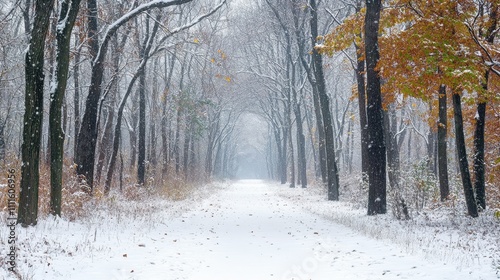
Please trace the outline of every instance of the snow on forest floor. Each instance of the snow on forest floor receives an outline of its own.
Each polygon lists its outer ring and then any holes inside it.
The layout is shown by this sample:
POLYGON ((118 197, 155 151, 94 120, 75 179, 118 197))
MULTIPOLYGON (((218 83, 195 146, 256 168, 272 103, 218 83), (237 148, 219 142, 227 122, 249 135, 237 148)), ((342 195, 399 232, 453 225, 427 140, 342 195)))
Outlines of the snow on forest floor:
MULTIPOLYGON (((200 188, 185 201, 172 201, 155 199, 139 202, 116 200, 112 206, 96 207, 94 215, 72 222, 64 219, 42 218, 36 227, 17 228, 19 274, 25 279, 250 279, 260 280, 275 279, 500 279, 498 268, 493 265, 498 258, 499 224, 488 224, 490 232, 473 229, 482 224, 480 219, 459 219, 469 226, 453 225, 443 222, 434 224, 416 219, 404 222, 396 221, 389 215, 367 217, 364 212, 345 202, 329 202, 325 200, 323 191, 317 188, 295 189, 262 181, 248 180, 228 183, 213 184, 200 188)), ((2 246, 0 259, 7 255, 7 233, 5 224, 0 232, 2 246)), ((0 278, 13 279, 5 269, 5 260, 1 261, 0 278)))

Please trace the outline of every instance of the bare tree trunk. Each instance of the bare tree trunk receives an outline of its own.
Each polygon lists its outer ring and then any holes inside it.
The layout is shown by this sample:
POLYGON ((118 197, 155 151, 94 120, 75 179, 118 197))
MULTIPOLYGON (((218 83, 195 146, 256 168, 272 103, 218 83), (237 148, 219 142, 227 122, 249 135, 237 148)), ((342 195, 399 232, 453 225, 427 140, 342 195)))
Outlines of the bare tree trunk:
MULTIPOLYGON (((290 188, 294 188, 296 183, 295 180, 296 178, 295 173, 295 166, 294 151, 292 135, 291 118, 290 114, 290 110, 288 110, 287 118, 288 126, 288 134, 286 138, 289 140, 290 158, 290 188)), ((291 103, 288 105, 291 106, 291 103)))
POLYGON ((439 184, 441 201, 445 201, 449 195, 448 170, 447 147, 447 131, 448 127, 447 114, 447 103, 446 86, 442 84, 439 89, 439 111, 438 130, 437 134, 438 162, 438 168, 439 184))
MULTIPOLYGON (((74 59, 73 73, 74 85, 74 98, 73 102, 74 108, 74 127, 73 144, 74 142, 73 150, 74 154, 73 155, 73 161, 75 160, 78 143, 77 142, 77 138, 80 127, 80 66, 81 48, 78 48, 75 54, 74 59)), ((82 43, 78 40, 79 37, 77 33, 75 36, 75 45, 77 46, 82 43)))
MULTIPOLYGON (((77 147, 75 161, 77 165, 77 173, 84 176, 86 182, 92 190, 93 186, 95 152, 97 136, 97 122, 98 104, 100 97, 100 88, 103 75, 104 77, 103 61, 94 61, 89 92, 86 103, 85 110, 77 140, 77 147)), ((97 55, 99 50, 98 27, 97 18, 98 20, 97 0, 87 0, 87 34, 88 38, 90 55, 93 59, 97 59, 97 55)))
POLYGON ((56 84, 51 87, 54 91, 50 93, 51 97, 50 107, 49 134, 51 139, 50 143, 51 149, 50 155, 51 177, 51 193, 50 208, 51 214, 61 216, 62 182, 64 143, 65 135, 63 129, 61 112, 64 100, 68 77, 70 54, 71 33, 79 10, 80 4, 80 0, 68 0, 61 3, 60 12, 56 37, 56 63, 54 73, 54 81, 56 84))
POLYGON ((382 5, 380 0, 366 0, 365 35, 365 49, 367 80, 367 113, 368 133, 369 143, 368 147, 369 165, 369 186, 368 215, 385 214, 387 210, 386 207, 386 148, 384 142, 384 132, 382 111, 382 103, 379 71, 375 68, 379 59, 378 33, 379 29, 380 12, 382 5))
MULTIPOLYGON (((484 140, 485 136, 484 133, 486 118, 486 108, 487 100, 480 100, 477 106, 478 117, 476 121, 476 125, 474 137, 474 167, 473 171, 475 180, 474 185, 476 192, 476 198, 478 206, 482 209, 486 209, 485 177, 485 163, 484 140)), ((500 6, 498 2, 492 3, 489 9, 489 20, 484 37, 488 43, 493 44, 498 33, 500 6)), ((483 88, 486 92, 488 90, 489 78, 491 70, 489 68, 485 73, 483 88)))
MULTIPOLYGON (((178 174, 180 170, 180 149, 179 145, 180 141, 180 131, 181 127, 180 124, 182 120, 182 111, 181 105, 178 105, 177 112, 176 124, 176 128, 174 144, 174 150, 175 170, 176 174, 178 174)), ((212 159, 210 156, 210 166, 209 171, 211 174, 211 163, 212 159)))
POLYGON ((367 182, 368 176, 368 169, 369 165, 368 156, 368 127, 366 111, 366 91, 364 74, 365 72, 365 61, 362 57, 362 54, 359 46, 355 45, 356 47, 357 67, 355 70, 355 74, 357 82, 358 101, 360 126, 361 130, 361 144, 362 178, 364 182, 367 182))
POLYGON ((476 124, 474 136, 474 157, 473 172, 475 181, 474 182, 474 188, 476 192, 476 196, 477 204, 480 209, 486 209, 485 177, 485 159, 484 147, 486 112, 486 102, 480 102, 477 106, 477 111, 476 124))
POLYGON ((193 126, 190 120, 188 123, 186 129, 184 140, 183 155, 183 172, 185 180, 187 180, 189 171, 188 172, 189 162, 189 155, 190 157, 189 151, 191 138, 193 126))
POLYGON ((31 32, 31 37, 28 49, 26 53, 25 74, 25 80, 26 84, 25 93, 25 107, 23 133, 21 175, 18 215, 17 222, 24 226, 36 225, 38 216, 39 165, 40 157, 41 130, 42 126, 43 108, 44 72, 44 61, 45 39, 49 25, 49 21, 53 8, 54 0, 43 1, 41 0, 36 0, 33 28, 31 32))
MULTIPOLYGON (((162 118, 161 116, 162 146, 163 159, 162 168, 162 178, 166 178, 168 174, 168 167, 170 159, 169 154, 170 156, 169 145, 169 138, 167 134, 167 124, 170 123, 167 119, 167 103, 169 91, 169 87, 171 86, 171 81, 173 74, 174 67, 177 60, 176 55, 176 49, 175 49, 169 64, 168 66, 169 68, 167 75, 165 79, 165 83, 167 88, 164 93, 162 97, 162 118)), ((167 69, 167 57, 165 57, 165 69, 167 69)))
MULTIPOLYGON (((139 126, 138 157, 137 180, 137 184, 142 187, 145 183, 146 155, 146 63, 140 73, 139 84, 139 126)), ((146 31, 143 44, 140 47, 140 54, 141 60, 146 60, 146 50, 150 34, 149 33, 149 17, 146 17, 146 31)))
POLYGON ((469 170, 466 150, 464 133, 463 126, 463 120, 461 106, 461 98, 459 94, 453 94, 454 115, 455 125, 455 129, 456 145, 458 154, 458 158, 462 180, 463 187, 468 211, 468 214, 472 217, 478 217, 478 211, 473 188, 471 181, 469 170))
POLYGON ((335 155, 335 146, 334 141, 333 126, 330 109, 330 102, 327 94, 323 69, 322 57, 315 48, 316 43, 316 39, 318 36, 318 25, 316 0, 310 0, 311 14, 310 24, 311 26, 311 41, 313 49, 312 54, 314 66, 314 70, 320 102, 325 135, 325 142, 327 165, 328 193, 328 200, 339 200, 339 183, 338 170, 335 155))

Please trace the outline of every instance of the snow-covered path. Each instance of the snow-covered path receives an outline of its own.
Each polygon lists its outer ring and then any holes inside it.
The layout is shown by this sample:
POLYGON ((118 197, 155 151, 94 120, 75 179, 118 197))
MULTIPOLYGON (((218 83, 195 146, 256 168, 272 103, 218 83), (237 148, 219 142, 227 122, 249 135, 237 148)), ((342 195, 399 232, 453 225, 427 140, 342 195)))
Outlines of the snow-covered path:
MULTIPOLYGON (((234 280, 250 279, 254 280, 277 279, 428 279, 486 279, 459 270, 454 266, 427 260, 403 252, 401 248, 383 241, 371 239, 343 226, 310 213, 275 193, 277 186, 260 181, 247 180, 235 182, 178 217, 167 217, 161 223, 139 232, 134 228, 101 229, 111 231, 97 234, 98 238, 90 252, 84 254, 80 251, 75 255, 62 255, 51 257, 49 268, 37 269, 41 264, 35 264, 34 279, 197 279, 217 280, 228 279, 234 280)), ((88 239, 92 240, 93 228, 88 239)))
POLYGON ((189 279, 461 279, 470 278, 468 274, 457 271, 455 267, 433 263, 402 253, 400 248, 362 236, 345 227, 306 212, 301 207, 276 196, 271 188, 263 182, 255 181, 240 181, 224 192, 206 202, 203 207, 204 211, 194 211, 185 216, 185 223, 194 227, 191 231, 198 232, 184 239, 186 243, 200 244, 194 258, 203 260, 198 270, 189 279))

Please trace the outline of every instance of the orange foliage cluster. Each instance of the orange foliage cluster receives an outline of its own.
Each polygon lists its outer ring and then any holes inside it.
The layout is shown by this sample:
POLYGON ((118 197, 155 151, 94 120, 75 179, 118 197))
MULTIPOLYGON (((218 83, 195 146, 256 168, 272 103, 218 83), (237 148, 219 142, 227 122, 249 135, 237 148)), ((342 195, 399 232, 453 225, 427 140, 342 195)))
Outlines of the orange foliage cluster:
MULTIPOLYGON (((480 7, 476 0, 390 0, 382 12, 380 26, 380 58, 378 69, 384 82, 382 88, 385 103, 392 103, 400 95, 418 98, 432 105, 432 110, 437 109, 438 87, 443 84, 447 86, 449 93, 464 93, 464 119, 469 130, 468 136, 472 136, 475 122, 476 103, 486 101, 488 105, 486 120, 486 143, 485 147, 488 183, 496 187, 490 188, 490 194, 496 196, 495 201, 500 202, 500 65, 500 47, 498 42, 491 43, 487 41, 488 34, 500 27, 500 2, 496 0, 481 1, 484 6, 480 7), (490 71, 489 80, 485 76, 486 71, 490 71)), ((362 50, 363 44, 364 9, 359 9, 359 12, 349 17, 324 38, 324 44, 318 47, 321 52, 329 55, 349 48, 354 44, 362 50)), ((428 112, 429 119, 437 112, 428 112)), ((435 124, 435 118, 429 122, 435 124)))

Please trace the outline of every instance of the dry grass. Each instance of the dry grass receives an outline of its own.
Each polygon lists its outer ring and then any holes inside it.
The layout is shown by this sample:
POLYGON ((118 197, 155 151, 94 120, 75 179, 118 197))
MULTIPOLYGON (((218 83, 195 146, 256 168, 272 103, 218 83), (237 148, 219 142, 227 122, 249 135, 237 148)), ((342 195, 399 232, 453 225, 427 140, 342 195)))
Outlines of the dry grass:
MULTIPOLYGON (((194 182, 187 182, 179 176, 163 179, 158 175, 149 177, 147 186, 136 186, 134 176, 124 176, 122 191, 115 187, 108 196, 103 193, 103 186, 97 184, 91 193, 87 185, 83 185, 76 174, 75 166, 70 160, 66 160, 63 167, 62 214, 63 218, 73 221, 92 215, 96 208, 100 206, 115 211, 119 211, 124 208, 116 203, 126 204, 127 202, 141 202, 153 199, 159 199, 173 201, 179 201, 184 200, 190 197, 196 189, 197 185, 204 183, 200 181, 194 182)), ((47 217, 50 212, 50 167, 41 161, 40 173, 39 196, 39 218, 47 217)), ((16 198, 19 199, 19 188, 21 175, 20 162, 15 157, 11 157, 1 166, 3 170, 14 169, 16 172, 16 198)), ((0 212, 7 213, 7 175, 0 177, 0 212)))

